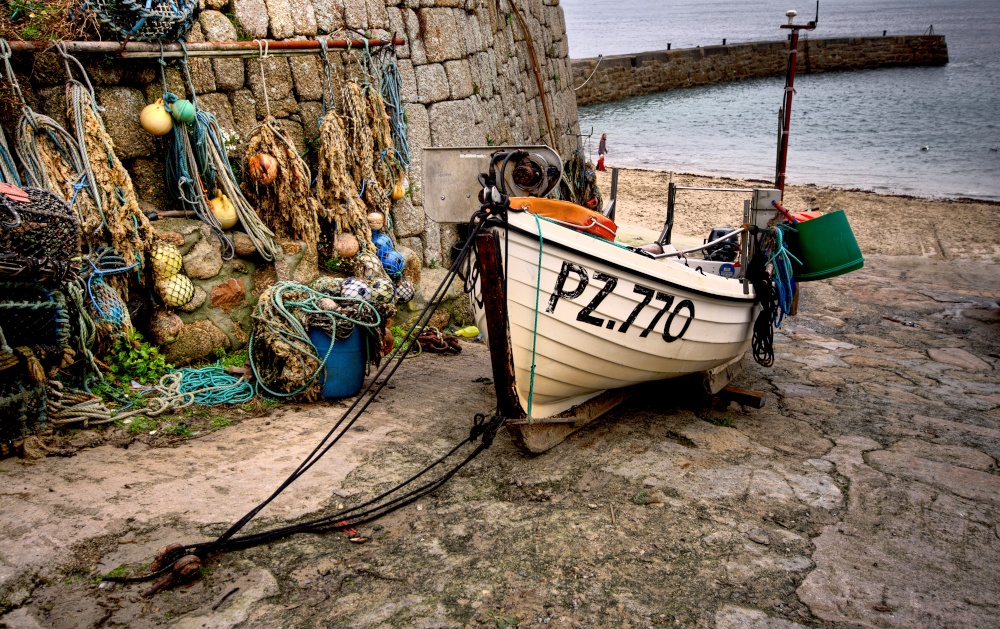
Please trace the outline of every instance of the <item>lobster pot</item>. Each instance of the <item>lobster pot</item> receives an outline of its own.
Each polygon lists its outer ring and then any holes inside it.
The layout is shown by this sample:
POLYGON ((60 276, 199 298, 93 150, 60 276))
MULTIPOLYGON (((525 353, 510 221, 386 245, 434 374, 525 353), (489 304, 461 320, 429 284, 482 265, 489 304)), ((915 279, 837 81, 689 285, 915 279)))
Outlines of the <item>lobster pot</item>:
MULTIPOLYGON (((60 364, 65 349, 69 347, 70 319, 65 298, 59 291, 50 291, 38 284, 18 282, 0 282, 0 334, 8 349, 28 347, 46 367, 60 364)), ((6 350, 0 348, 0 353, 6 354, 6 350)))
POLYGON ((9 186, 0 190, 0 277, 17 278, 26 280, 49 279, 64 281, 74 280, 78 272, 78 262, 73 261, 80 256, 80 243, 79 224, 77 216, 61 198, 51 192, 36 188, 26 188, 20 189, 9 186))
POLYGON ((13 354, 0 354, 0 443, 5 443, 22 438, 44 427, 46 397, 43 383, 36 382, 29 376, 22 359, 13 354))
POLYGON ((172 42, 183 39, 193 24, 199 4, 197 0, 91 0, 85 5, 102 24, 103 30, 108 31, 120 40, 125 39, 140 41, 157 41, 172 42))

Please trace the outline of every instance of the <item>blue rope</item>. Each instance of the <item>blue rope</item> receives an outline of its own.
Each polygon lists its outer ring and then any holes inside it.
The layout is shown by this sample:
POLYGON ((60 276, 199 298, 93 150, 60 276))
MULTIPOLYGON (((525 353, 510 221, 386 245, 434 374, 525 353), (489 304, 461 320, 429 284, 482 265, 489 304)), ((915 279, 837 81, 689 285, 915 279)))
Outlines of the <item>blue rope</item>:
POLYGON ((774 245, 769 260, 773 267, 773 279, 778 295, 778 306, 774 316, 774 328, 780 328, 785 315, 792 311, 793 301, 795 290, 795 284, 791 262, 793 260, 801 265, 801 261, 796 258, 784 245, 784 231, 798 232, 791 224, 781 224, 774 231, 774 245))
POLYGON ((540 285, 542 264, 543 244, 543 237, 540 220, 537 214, 532 214, 535 220, 539 238, 539 242, 534 313, 531 366, 527 411, 528 418, 532 418, 533 395, 536 370, 537 330, 538 330, 538 315, 540 296, 540 285))
MULTIPOLYGON (((410 151, 407 138, 407 124, 405 120, 401 94, 401 88, 402 82, 397 64, 393 54, 387 53, 382 65, 381 88, 381 94, 386 105, 390 120, 391 133, 397 153, 404 167, 408 167, 410 162, 410 151)), ((391 46, 386 49, 392 51, 391 46)))
POLYGON ((240 404, 251 400, 255 394, 254 386, 250 382, 227 373, 224 368, 219 365, 199 368, 185 368, 178 370, 180 377, 178 392, 183 394, 194 393, 194 403, 205 406, 212 406, 224 404, 240 404))

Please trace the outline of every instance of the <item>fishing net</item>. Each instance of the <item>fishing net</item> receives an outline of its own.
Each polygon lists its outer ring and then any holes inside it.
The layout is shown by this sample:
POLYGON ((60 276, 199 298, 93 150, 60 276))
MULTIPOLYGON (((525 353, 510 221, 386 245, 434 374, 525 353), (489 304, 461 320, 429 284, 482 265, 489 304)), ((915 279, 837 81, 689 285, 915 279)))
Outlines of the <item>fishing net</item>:
POLYGON ((269 116, 264 122, 251 132, 244 155, 247 162, 260 153, 272 156, 278 162, 278 171, 273 181, 265 185, 257 181, 248 172, 243 179, 243 188, 248 197, 256 201, 258 211, 264 223, 278 235, 304 241, 312 251, 316 251, 319 234, 318 217, 320 206, 310 190, 312 179, 310 169, 290 139, 281 131, 274 118, 269 116))
POLYGON ((127 305, 118 292, 104 280, 101 275, 88 281, 88 291, 93 311, 91 316, 95 323, 110 337, 115 337, 131 328, 131 321, 127 305))
MULTIPOLYGON (((381 324, 381 317, 372 305, 366 301, 346 296, 334 297, 300 284, 289 282, 280 282, 262 292, 252 319, 252 330, 249 348, 251 366, 262 390, 279 397, 301 396, 307 399, 317 399, 320 392, 318 377, 324 366, 320 355, 309 338, 308 329, 317 327, 325 330, 328 334, 336 329, 335 338, 344 338, 340 329, 345 323, 373 329, 381 324)), ((345 294, 348 284, 346 279, 343 285, 345 294)))
POLYGON ((12 282, 2 281, 0 285, 0 354, 8 354, 16 347, 30 347, 39 360, 49 366, 60 365, 64 352, 69 346, 71 325, 65 297, 61 292, 47 289, 37 282, 12 282))
POLYGON ((0 444, 4 444, 27 436, 33 432, 44 427, 46 400, 44 381, 38 381, 33 374, 32 362, 36 359, 28 348, 20 348, 9 354, 0 353, 0 444))
POLYGON ((401 305, 407 303, 412 300, 415 295, 415 288, 412 282, 406 279, 400 279, 395 286, 396 305, 401 305))
POLYGON ((199 2, 194 0, 86 0, 83 4, 84 10, 92 12, 108 31, 120 39, 146 41, 175 41, 184 37, 193 24, 199 2))
POLYGON ((582 150, 577 149, 572 156, 564 164, 562 179, 559 188, 559 198, 581 205, 597 212, 601 212, 603 208, 603 200, 597 183, 596 174, 593 169, 593 165, 585 160, 582 150))
POLYGON ((0 276, 42 279, 70 280, 76 277, 80 252, 79 220, 63 200, 52 192, 36 188, 18 188, 0 183, 0 276))

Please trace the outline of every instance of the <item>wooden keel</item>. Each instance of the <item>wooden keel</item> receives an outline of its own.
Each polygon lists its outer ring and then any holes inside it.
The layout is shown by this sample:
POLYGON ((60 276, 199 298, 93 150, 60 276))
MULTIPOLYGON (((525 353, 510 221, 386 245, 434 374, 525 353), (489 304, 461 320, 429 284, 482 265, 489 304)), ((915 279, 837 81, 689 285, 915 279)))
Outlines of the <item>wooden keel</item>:
POLYGON ((631 388, 606 391, 583 403, 554 417, 546 418, 531 418, 509 419, 506 425, 513 441, 517 447, 530 454, 540 454, 559 444, 571 434, 589 424, 627 400, 631 394, 631 388))

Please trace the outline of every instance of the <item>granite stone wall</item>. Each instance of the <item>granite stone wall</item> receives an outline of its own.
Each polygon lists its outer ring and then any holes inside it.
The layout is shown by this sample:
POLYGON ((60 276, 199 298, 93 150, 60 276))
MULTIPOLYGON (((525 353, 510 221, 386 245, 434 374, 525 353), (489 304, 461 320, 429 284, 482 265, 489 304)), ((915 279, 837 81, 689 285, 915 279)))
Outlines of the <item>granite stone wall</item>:
MULTIPOLYGON (((426 219, 422 208, 421 155, 422 147, 522 143, 556 143, 563 152, 572 148, 572 138, 565 133, 578 127, 563 13, 558 0, 517 0, 527 33, 507 0, 204 0, 204 7, 187 39, 192 42, 264 38, 308 38, 323 34, 386 37, 394 33, 407 39, 397 50, 412 159, 409 178, 414 187, 393 209, 395 232, 401 244, 413 250, 424 264, 444 261, 457 234, 426 219), (535 65, 528 50, 528 38, 534 43, 535 65), (545 105, 548 109, 551 136, 546 123, 545 105)), ((264 85, 272 113, 309 160, 316 153, 322 109, 322 62, 318 55, 267 58, 262 82, 259 60, 233 58, 191 59, 190 71, 199 106, 215 114, 232 141, 231 157, 242 155, 241 143, 266 113, 264 85)), ((163 92, 156 60, 122 60, 109 56, 79 55, 93 83, 118 154, 129 170, 145 210, 172 209, 163 178, 163 141, 145 133, 139 125, 139 112, 163 92)), ((33 109, 64 122, 66 73, 62 61, 51 53, 15 55, 15 69, 33 109)), ((335 86, 359 72, 358 53, 330 52, 335 86)), ((165 76, 167 90, 187 98, 181 71, 169 66, 165 76)), ((13 137, 12 112, 0 112, 9 139, 13 137)))
MULTIPOLYGON (((582 106, 674 89, 761 77, 785 75, 789 41, 771 41, 645 52, 636 54, 572 60, 574 86, 582 86, 576 91, 577 105, 582 106)), ((909 36, 886 37, 829 38, 821 39, 804 37, 799 40, 796 71, 805 73, 901 66, 942 65, 948 63, 948 51, 944 36, 909 36)))

